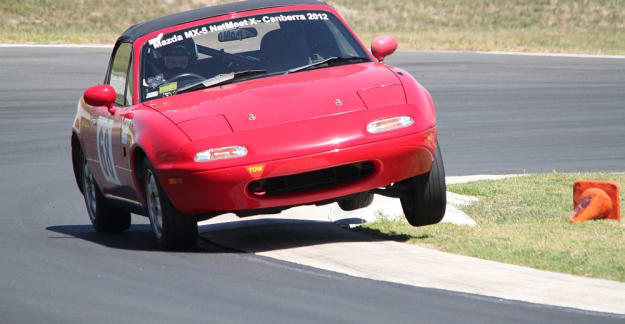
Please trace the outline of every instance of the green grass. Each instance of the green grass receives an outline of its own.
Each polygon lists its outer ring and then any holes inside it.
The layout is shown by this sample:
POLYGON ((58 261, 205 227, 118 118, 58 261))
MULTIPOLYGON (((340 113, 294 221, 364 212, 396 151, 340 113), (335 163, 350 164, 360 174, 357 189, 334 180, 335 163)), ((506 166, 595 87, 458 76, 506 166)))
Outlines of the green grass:
POLYGON ((427 0, 394 2, 382 1, 343 0, 345 1, 332 1, 358 32, 368 38, 381 32, 390 32, 399 36, 401 46, 426 49, 486 50, 597 53, 604 54, 625 54, 625 1, 618 0, 427 0))
MULTIPOLYGON (((400 40, 400 48, 409 49, 493 50, 541 52, 564 52, 625 55, 625 0, 413 0, 393 1, 365 0, 328 0, 347 20, 367 45, 374 36, 381 34, 394 34, 400 40)), ((186 10, 230 1, 226 0, 151 0, 133 1, 111 0, 105 2, 93 0, 10 0, 0 2, 0 42, 69 43, 112 43, 120 33, 130 26, 148 19, 186 10)))
MULTIPOLYGON (((613 180, 625 189, 625 174, 566 174, 552 173, 493 181, 483 181, 449 186, 448 190, 465 195, 477 196, 481 200, 463 209, 479 224, 475 227, 444 224, 415 228, 403 220, 383 220, 365 225, 356 231, 435 248, 443 251, 541 269, 621 281, 625 281, 625 225, 610 219, 573 224, 567 222, 572 213, 572 184, 577 179, 613 180)), ((625 197, 625 193, 621 191, 621 202, 625 197)))

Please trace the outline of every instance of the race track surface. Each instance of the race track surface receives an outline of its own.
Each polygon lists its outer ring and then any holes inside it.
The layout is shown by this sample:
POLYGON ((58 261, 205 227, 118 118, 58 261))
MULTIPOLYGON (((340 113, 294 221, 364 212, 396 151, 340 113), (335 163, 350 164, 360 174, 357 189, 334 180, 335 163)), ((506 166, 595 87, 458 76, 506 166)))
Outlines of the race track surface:
POLYGON ((441 147, 448 175, 493 174, 593 171, 625 171, 625 69, 625 59, 615 59, 477 54, 472 53, 400 52, 390 57, 388 62, 406 69, 430 91, 437 109, 441 147))
MULTIPOLYGON (((108 59, 109 49, 0 48, 0 220, 0 323, 166 323, 245 323, 461 323, 623 323, 622 317, 386 283, 352 277, 229 250, 204 241, 191 253, 159 252, 144 218, 133 216, 133 228, 119 235, 102 235, 93 231, 72 175, 69 146, 70 126, 78 98, 87 87, 102 82, 108 59)), ((400 52, 388 61, 408 70, 431 91, 438 108, 441 143, 449 175, 485 173, 597 170, 623 170, 625 79, 623 60, 523 57, 473 54, 400 52)))

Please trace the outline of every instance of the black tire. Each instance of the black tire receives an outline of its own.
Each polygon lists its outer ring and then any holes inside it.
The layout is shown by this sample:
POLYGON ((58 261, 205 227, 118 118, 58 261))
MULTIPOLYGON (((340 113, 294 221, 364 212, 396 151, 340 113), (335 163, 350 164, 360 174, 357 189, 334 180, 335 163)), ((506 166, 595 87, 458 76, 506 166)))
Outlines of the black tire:
POLYGON ((446 187, 444 166, 439 146, 438 144, 432 167, 429 173, 421 175, 402 181, 401 185, 404 189, 400 199, 405 216, 408 222, 413 226, 422 226, 436 224, 440 222, 444 216, 446 208, 446 187))
POLYGON ((372 203, 374 196, 371 192, 363 192, 354 195, 347 199, 339 200, 338 204, 342 210, 347 211, 351 211, 369 206, 372 203))
POLYGON ((196 244, 198 233, 197 218, 192 215, 183 215, 174 207, 159 183, 154 170, 150 162, 146 159, 143 165, 143 180, 146 204, 146 208, 153 232, 161 248, 168 250, 184 250, 192 248, 196 244))
POLYGON ((111 207, 107 200, 101 192, 95 181, 84 156, 81 151, 79 159, 82 167, 80 174, 82 182, 83 195, 89 216, 92 224, 96 231, 106 233, 114 233, 126 230, 131 226, 131 216, 129 212, 115 209, 111 207))

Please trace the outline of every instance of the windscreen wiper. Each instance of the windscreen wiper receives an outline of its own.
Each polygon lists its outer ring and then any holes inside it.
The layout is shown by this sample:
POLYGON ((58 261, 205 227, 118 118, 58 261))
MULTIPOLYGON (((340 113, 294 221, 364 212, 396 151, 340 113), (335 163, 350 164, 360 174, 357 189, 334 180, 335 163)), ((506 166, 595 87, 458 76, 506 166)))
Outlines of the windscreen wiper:
POLYGON ((178 89, 175 93, 178 94, 182 93, 215 86, 220 85, 226 84, 231 82, 238 81, 254 76, 265 74, 268 72, 265 70, 247 70, 243 71, 233 72, 225 74, 220 74, 199 82, 178 89))
POLYGON ((330 57, 326 59, 306 65, 288 70, 288 73, 292 73, 306 70, 310 70, 325 66, 329 66, 335 63, 354 63, 367 62, 371 60, 368 58, 356 56, 350 56, 348 57, 330 57))

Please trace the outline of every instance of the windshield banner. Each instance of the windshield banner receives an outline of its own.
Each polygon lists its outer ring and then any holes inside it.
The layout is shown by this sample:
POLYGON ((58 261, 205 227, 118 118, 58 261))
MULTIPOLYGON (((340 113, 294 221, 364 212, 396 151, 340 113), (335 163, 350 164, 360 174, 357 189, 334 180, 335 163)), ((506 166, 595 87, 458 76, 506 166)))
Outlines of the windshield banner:
POLYGON ((306 21, 329 20, 328 14, 316 12, 303 12, 305 13, 291 14, 283 14, 259 16, 237 20, 233 20, 209 25, 196 28, 185 31, 181 34, 169 36, 165 39, 163 39, 163 33, 161 33, 156 37, 147 42, 155 48, 155 49, 184 40, 211 33, 219 32, 257 25, 264 23, 275 23, 295 21, 306 21))

